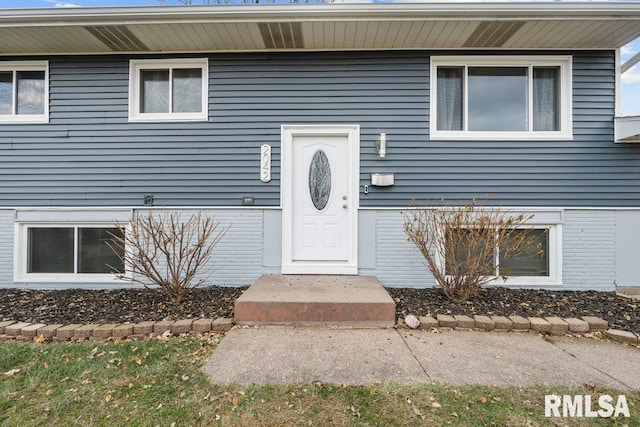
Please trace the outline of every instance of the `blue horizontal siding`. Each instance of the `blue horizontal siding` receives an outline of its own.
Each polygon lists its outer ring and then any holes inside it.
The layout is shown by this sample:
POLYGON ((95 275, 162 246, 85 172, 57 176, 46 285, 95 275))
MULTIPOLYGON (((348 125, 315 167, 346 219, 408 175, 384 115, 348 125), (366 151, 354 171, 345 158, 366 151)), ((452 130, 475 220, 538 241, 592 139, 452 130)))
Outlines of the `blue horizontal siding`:
POLYGON ((640 206, 640 146, 613 144, 614 90, 614 55, 612 51, 578 51, 573 53, 573 141, 430 141, 429 136, 429 52, 375 52, 347 53, 209 55, 209 118, 208 122, 128 123, 128 55, 49 57, 50 65, 50 124, 0 125, 0 206, 141 206, 145 194, 154 194, 156 205, 239 206, 242 196, 254 195, 257 206, 278 206, 280 197, 280 125, 285 124, 321 124, 344 123, 361 125, 361 185, 368 184, 371 172, 394 172, 395 186, 388 188, 370 187, 369 194, 361 194, 360 204, 367 207, 404 206, 413 199, 434 201, 439 199, 460 200, 491 194, 494 203, 518 206, 640 206), (264 142, 273 146, 272 182, 259 182, 259 150, 264 142), (386 159, 375 156, 375 141, 379 132, 386 132, 389 146, 386 159))

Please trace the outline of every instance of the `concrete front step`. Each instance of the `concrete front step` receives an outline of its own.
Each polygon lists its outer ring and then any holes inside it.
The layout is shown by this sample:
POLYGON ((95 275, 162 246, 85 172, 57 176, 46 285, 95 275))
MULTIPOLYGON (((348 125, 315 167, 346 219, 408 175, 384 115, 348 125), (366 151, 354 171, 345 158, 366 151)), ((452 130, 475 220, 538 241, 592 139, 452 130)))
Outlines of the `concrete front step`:
POLYGON ((395 303, 375 277, 359 276, 313 275, 265 275, 260 278, 238 298, 235 304, 236 323, 243 325, 308 325, 370 327, 393 327, 395 322, 395 303))

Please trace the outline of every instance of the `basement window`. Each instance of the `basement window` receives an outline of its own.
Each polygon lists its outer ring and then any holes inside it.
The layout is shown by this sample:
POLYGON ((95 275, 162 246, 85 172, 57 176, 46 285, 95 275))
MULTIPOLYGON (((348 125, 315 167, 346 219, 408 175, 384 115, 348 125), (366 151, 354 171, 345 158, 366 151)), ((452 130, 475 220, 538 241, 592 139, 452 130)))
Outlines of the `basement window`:
POLYGON ((208 101, 208 60, 200 59, 142 60, 130 60, 129 117, 129 121, 205 121, 209 118, 207 109, 208 101))
MULTIPOLYGON (((531 244, 515 257, 510 257, 506 261, 501 261, 509 250, 509 238, 505 243, 504 247, 500 247, 494 252, 485 250, 480 252, 489 258, 482 262, 489 267, 487 275, 496 277, 491 283, 498 285, 510 285, 559 284, 561 275, 560 269, 561 261, 561 253, 559 237, 560 225, 541 226, 537 225, 532 229, 526 229, 527 239, 531 239, 531 244), (508 278, 505 283, 503 276, 508 278)), ((482 254, 469 254, 469 245, 465 243, 466 239, 473 241, 491 239, 496 235, 487 229, 465 229, 455 231, 456 235, 462 233, 462 237, 458 237, 459 247, 455 248, 455 258, 459 261, 455 264, 462 266, 466 265, 466 261, 470 256, 476 258, 482 254)), ((451 262, 444 259, 445 274, 452 275, 451 262)), ((525 229, 514 229, 511 235, 515 237, 516 233, 525 232, 525 229)), ((464 275, 464 270, 459 272, 464 275)))
POLYGON ((10 62, 6 63, 0 62, 0 123, 48 123, 49 116, 48 93, 48 63, 44 61, 27 61, 25 62, 10 62))
POLYGON ((114 225, 77 225, 71 226, 67 224, 30 224, 20 226, 19 244, 18 249, 20 253, 18 269, 23 279, 37 281, 59 281, 63 280, 96 282, 103 281, 114 281, 116 272, 121 273, 125 271, 123 258, 124 249, 117 246, 114 242, 114 236, 121 237, 122 233, 114 225))

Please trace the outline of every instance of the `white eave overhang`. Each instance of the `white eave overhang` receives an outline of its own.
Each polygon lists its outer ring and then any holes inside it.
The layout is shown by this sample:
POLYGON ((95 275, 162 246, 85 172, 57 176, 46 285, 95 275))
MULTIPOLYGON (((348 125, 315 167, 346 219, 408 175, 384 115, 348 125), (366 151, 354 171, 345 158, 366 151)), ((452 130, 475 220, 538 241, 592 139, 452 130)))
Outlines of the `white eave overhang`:
POLYGON ((0 55, 103 54, 118 53, 305 51, 419 49, 611 49, 620 47, 640 36, 640 3, 584 2, 500 2, 492 3, 441 2, 437 3, 410 3, 245 5, 235 6, 217 5, 207 6, 88 8, 0 9, 0 55))
POLYGON ((619 117, 615 117, 615 142, 620 143, 640 143, 640 116, 623 116, 619 117))

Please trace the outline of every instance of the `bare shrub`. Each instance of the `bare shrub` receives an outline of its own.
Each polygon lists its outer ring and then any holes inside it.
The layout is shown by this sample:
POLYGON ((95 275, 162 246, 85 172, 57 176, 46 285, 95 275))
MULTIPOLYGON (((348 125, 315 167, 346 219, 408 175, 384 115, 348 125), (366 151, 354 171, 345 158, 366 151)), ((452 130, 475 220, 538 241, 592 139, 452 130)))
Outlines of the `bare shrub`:
POLYGON ((544 252, 540 243, 535 242, 534 230, 524 225, 534 215, 510 214, 497 207, 486 208, 474 199, 468 204, 435 207, 423 206, 408 209, 404 214, 404 229, 409 241, 414 243, 426 260, 428 268, 449 299, 457 303, 464 303, 471 296, 476 294, 482 286, 499 277, 506 281, 510 272, 507 263, 522 254, 529 256, 534 248, 535 255, 543 256, 544 252))
POLYGON ((118 253, 125 265, 125 272, 117 272, 114 268, 114 274, 121 279, 126 279, 145 286, 156 285, 173 303, 180 303, 187 290, 199 286, 204 282, 204 278, 200 277, 215 247, 228 231, 229 227, 220 228, 219 223, 199 212, 191 215, 184 222, 178 212, 155 214, 150 212, 145 215, 139 215, 128 224, 115 223, 120 235, 113 234, 111 238, 114 252, 118 253))

